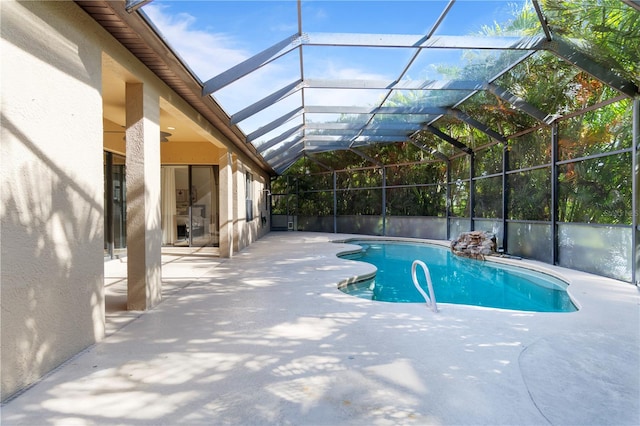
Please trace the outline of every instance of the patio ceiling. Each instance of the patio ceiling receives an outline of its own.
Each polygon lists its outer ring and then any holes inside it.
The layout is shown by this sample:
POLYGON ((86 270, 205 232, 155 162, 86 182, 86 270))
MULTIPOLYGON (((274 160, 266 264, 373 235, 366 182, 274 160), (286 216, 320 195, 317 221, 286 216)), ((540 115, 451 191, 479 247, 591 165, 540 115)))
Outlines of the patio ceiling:
MULTIPOLYGON (((315 25, 306 26, 305 1, 297 0, 295 13, 282 14, 282 23, 297 27, 297 31, 267 46, 213 76, 205 69, 195 74, 202 84, 202 97, 212 97, 228 116, 229 124, 240 129, 244 138, 278 175, 283 173, 301 157, 334 150, 353 150, 371 145, 412 141, 419 132, 427 131, 454 147, 456 151, 470 153, 472 149, 439 128, 439 121, 444 118, 458 120, 476 129, 495 141, 505 143, 508 137, 465 111, 461 106, 478 92, 487 92, 514 110, 521 111, 541 125, 549 125, 559 117, 557 111, 544 111, 501 86, 496 81, 528 58, 542 51, 549 52, 604 83, 624 96, 638 97, 638 84, 611 67, 598 61, 578 45, 579 41, 557 34, 547 22, 544 9, 538 0, 518 0, 514 2, 521 9, 529 8, 535 12, 535 22, 519 29, 514 25, 507 31, 488 31, 496 26, 495 21, 482 22, 483 31, 470 34, 472 29, 459 25, 466 9, 479 6, 495 7, 495 2, 473 2, 455 1, 413 2, 412 6, 425 9, 420 19, 427 30, 423 33, 407 34, 401 31, 409 25, 395 26, 390 18, 388 28, 375 27, 380 33, 331 32, 315 25), (354 78, 334 78, 318 65, 322 60, 349 57, 362 71, 354 78), (262 82, 260 89, 248 94, 240 88, 262 82), (279 84, 264 84, 277 71, 279 84)), ((166 34, 163 22, 157 22, 146 12, 151 0, 129 0, 126 4, 128 11, 139 14, 172 45, 174 41, 166 34)), ((639 2, 635 0, 619 0, 624 13, 640 13, 639 2)), ((356 7, 371 8, 374 2, 356 2, 356 7)), ((431 147, 430 152, 437 158, 445 157, 431 147)), ((178 57, 185 57, 184 52, 176 51, 178 57)), ((398 7, 408 6, 403 2, 397 2, 398 7)), ((204 12, 198 19, 207 20, 204 12)))

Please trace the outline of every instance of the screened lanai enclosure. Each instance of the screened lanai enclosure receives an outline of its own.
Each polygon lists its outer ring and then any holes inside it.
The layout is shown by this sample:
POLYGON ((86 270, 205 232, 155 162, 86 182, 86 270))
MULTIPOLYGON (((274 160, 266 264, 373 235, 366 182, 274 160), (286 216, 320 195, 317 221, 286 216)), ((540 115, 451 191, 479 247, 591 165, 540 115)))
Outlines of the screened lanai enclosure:
POLYGON ((176 18, 185 11, 178 1, 129 1, 130 9, 142 14, 173 47, 203 84, 202 96, 212 96, 226 113, 229 125, 241 132, 250 148, 261 155, 273 176, 270 192, 272 230, 298 230, 441 239, 454 239, 461 231, 482 230, 494 232, 501 252, 638 283, 638 147, 640 128, 640 0, 374 1, 194 2, 191 23, 198 22, 215 30, 228 49, 202 50, 176 36, 176 18), (228 16, 239 17, 230 26, 228 16))

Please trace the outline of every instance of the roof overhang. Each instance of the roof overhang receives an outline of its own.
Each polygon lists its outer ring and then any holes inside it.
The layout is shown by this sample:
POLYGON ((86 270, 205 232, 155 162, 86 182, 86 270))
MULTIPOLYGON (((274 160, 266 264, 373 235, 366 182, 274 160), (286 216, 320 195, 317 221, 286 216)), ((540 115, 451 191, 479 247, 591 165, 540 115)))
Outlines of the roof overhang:
POLYGON ((148 2, 144 0, 129 1, 75 0, 78 5, 165 83, 207 120, 228 139, 231 148, 235 149, 268 173, 274 175, 275 171, 262 157, 252 145, 247 143, 245 135, 232 123, 230 118, 211 97, 202 96, 203 85, 150 25, 138 13, 129 13, 128 8, 132 11, 148 2))

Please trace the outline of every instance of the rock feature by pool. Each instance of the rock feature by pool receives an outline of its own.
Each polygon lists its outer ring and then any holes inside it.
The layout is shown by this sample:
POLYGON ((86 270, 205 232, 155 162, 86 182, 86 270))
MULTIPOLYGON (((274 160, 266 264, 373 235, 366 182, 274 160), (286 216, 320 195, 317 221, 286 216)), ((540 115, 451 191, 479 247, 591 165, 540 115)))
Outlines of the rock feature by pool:
POLYGON ((455 255, 480 260, 484 260, 485 256, 491 255, 496 253, 496 247, 497 247, 495 234, 484 231, 471 231, 469 232, 462 232, 457 239, 451 242, 451 250, 455 255))

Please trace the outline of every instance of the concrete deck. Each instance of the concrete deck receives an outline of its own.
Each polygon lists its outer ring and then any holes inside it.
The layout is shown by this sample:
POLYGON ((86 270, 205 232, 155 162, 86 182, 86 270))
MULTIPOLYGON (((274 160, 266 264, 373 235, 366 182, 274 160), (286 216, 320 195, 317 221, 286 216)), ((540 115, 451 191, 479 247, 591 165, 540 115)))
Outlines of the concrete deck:
POLYGON ((239 425, 385 425, 406 424, 611 425, 640 425, 640 311, 638 289, 631 284, 527 261, 562 274, 571 281, 570 292, 582 308, 576 313, 528 313, 442 304, 436 315, 422 304, 397 304, 368 301, 344 294, 335 287, 339 281, 371 272, 371 265, 338 259, 334 255, 349 246, 327 243, 344 235, 290 232, 271 233, 231 259, 219 259, 205 253, 163 252, 164 300, 156 309, 145 313, 121 312, 124 260, 105 263, 108 298, 108 337, 81 353, 2 408, 2 425, 73 425, 77 424, 170 425, 176 424, 239 425))

